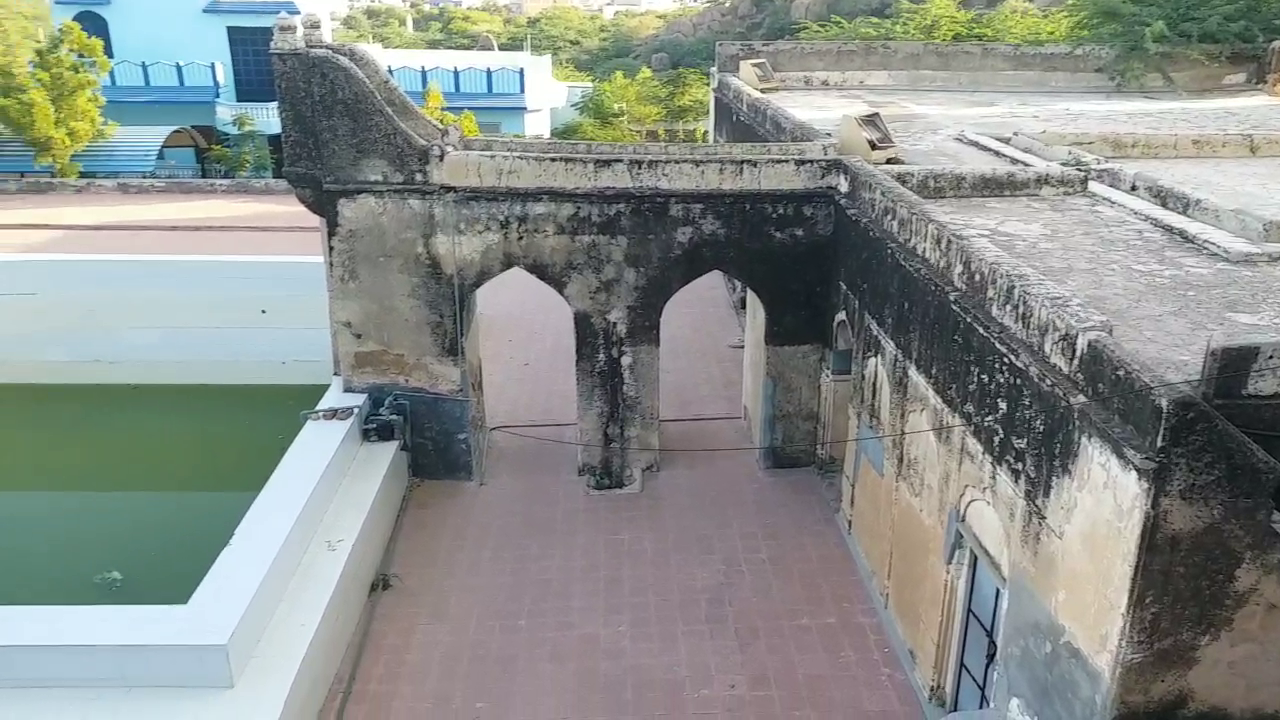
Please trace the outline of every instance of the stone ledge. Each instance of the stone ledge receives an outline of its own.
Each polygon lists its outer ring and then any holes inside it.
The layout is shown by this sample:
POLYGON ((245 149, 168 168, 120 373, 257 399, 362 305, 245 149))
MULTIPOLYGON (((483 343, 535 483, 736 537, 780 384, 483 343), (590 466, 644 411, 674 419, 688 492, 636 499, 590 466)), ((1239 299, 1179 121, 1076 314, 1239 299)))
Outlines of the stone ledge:
MULTIPOLYGON (((879 76, 882 82, 901 87, 923 82, 928 86, 941 86, 942 80, 929 80, 930 74, 947 76, 953 88, 958 81, 968 88, 996 82, 996 86, 1030 87, 1024 77, 1039 75, 1042 89, 1045 77, 1067 91, 1085 88, 1117 90, 1104 69, 1115 56, 1113 49, 1099 46, 1050 45, 1032 46, 995 43, 942 43, 907 41, 723 41, 716 44, 716 69, 722 73, 737 73, 739 60, 760 58, 768 61, 786 88, 791 78, 828 76, 822 86, 832 86, 860 75, 879 76)), ((1211 63, 1183 54, 1163 57, 1166 74, 1148 74, 1139 85, 1143 90, 1176 88, 1185 91, 1232 87, 1260 81, 1257 58, 1237 54, 1229 62, 1211 63)), ((1219 48, 1204 47, 1206 57, 1219 48)))
POLYGON ((1021 136, 1034 139, 1047 146, 1062 146, 1109 159, 1172 159, 1273 157, 1280 156, 1280 133, 1115 133, 1042 131, 1038 132, 1019 132, 1021 136))
POLYGON ((1204 195, 1162 179, 1149 172, 1131 172, 1119 164, 1091 169, 1090 176, 1100 183, 1150 202, 1168 210, 1260 244, 1280 244, 1280 218, 1266 217, 1244 208, 1227 206, 1204 195))
POLYGON ((838 154, 835 140, 804 142, 776 143, 611 143, 534 139, 498 138, 475 137, 463 139, 461 150, 468 151, 533 154, 570 155, 661 156, 701 157, 706 156, 815 157, 833 157, 838 154))
POLYGON ((210 179, 72 179, 28 178, 24 179, 0 179, 0 194, 114 194, 234 194, 257 195, 291 195, 294 191, 287 181, 280 179, 232 179, 228 180, 210 179))
MULTIPOLYGON (((1219 228, 1175 212, 1092 179, 1088 186, 1088 192, 1102 200, 1121 206, 1160 228, 1234 262, 1263 262, 1280 260, 1280 244, 1255 243, 1219 228)), ((1058 165, 984 135, 965 131, 958 135, 959 140, 1022 165, 1041 168, 1059 167, 1058 165)), ((1093 168, 1091 175, 1114 167, 1109 164, 1093 168)))
POLYGON ((838 187, 843 176, 837 161, 818 158, 707 157, 703 158, 620 156, 544 155, 462 151, 447 154, 436 170, 434 180, 443 187, 510 191, 516 189, 590 192, 611 190, 716 191, 825 190, 838 187), (591 178, 590 184, 584 186, 584 178, 591 178))
POLYGON ((880 170, 923 199, 983 197, 1048 196, 1081 194, 1087 190, 1088 177, 1082 172, 1065 168, 972 168, 945 166, 936 167, 916 166, 885 166, 880 170))
POLYGON ((966 237, 935 214, 926 202, 861 160, 847 160, 848 188, 843 199, 848 211, 915 252, 957 289, 975 298, 985 311, 1025 342, 1038 349, 1053 367, 1075 376, 1077 366, 1092 338, 1110 334, 1110 320, 1089 308, 1070 293, 985 240, 966 237))
POLYGON ((749 86, 735 75, 721 73, 716 75, 713 95, 722 99, 742 114, 744 118, 763 137, 776 139, 783 142, 829 142, 833 140, 829 134, 796 117, 771 99, 749 86))

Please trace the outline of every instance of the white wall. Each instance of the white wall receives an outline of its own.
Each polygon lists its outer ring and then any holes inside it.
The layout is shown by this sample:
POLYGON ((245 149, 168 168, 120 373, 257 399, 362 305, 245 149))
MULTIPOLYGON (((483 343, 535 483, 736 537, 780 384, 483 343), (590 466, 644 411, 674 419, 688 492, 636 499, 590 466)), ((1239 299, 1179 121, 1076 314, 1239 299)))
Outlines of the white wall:
POLYGON ((324 265, 320 257, 148 256, 0 254, 0 381, 4 383, 328 384, 333 372, 324 265))

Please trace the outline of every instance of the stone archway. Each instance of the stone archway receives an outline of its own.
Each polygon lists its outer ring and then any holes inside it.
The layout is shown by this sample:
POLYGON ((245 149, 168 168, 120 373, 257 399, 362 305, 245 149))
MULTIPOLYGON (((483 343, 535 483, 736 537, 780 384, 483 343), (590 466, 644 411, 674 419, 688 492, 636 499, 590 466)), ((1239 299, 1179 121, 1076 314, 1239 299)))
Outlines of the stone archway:
POLYGON ((657 389, 659 328, 662 309, 676 290, 717 268, 745 282, 762 307, 762 377, 756 437, 768 466, 793 467, 812 464, 817 430, 818 383, 829 332, 827 310, 834 280, 833 228, 837 204, 830 191, 844 182, 840 163, 819 158, 617 156, 604 147, 586 154, 564 155, 548 151, 467 151, 467 144, 422 116, 374 61, 356 47, 316 45, 285 18, 279 21, 273 49, 279 81, 288 177, 304 204, 325 219, 335 355, 346 387, 382 398, 396 393, 413 398, 408 413, 412 473, 423 478, 469 478, 485 418, 473 395, 483 393, 482 373, 468 366, 466 327, 472 295, 487 280, 513 267, 522 267, 562 295, 574 313, 578 410, 579 472, 595 490, 625 489, 657 465, 657 389))

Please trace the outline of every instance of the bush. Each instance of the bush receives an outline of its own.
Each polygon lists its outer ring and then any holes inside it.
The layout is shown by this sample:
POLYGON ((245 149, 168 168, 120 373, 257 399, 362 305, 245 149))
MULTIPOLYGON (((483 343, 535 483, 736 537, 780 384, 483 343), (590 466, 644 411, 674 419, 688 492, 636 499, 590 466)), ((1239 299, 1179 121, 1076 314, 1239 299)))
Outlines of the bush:
POLYGON ((799 25, 795 37, 804 40, 883 40, 946 42, 997 42, 1017 44, 1045 44, 1071 41, 1081 37, 1076 15, 1070 8, 1038 8, 1027 0, 1005 0, 992 12, 976 12, 965 9, 958 0, 922 0, 914 3, 907 0, 897 0, 889 18, 863 16, 848 20, 837 16, 826 22, 804 22, 799 25))

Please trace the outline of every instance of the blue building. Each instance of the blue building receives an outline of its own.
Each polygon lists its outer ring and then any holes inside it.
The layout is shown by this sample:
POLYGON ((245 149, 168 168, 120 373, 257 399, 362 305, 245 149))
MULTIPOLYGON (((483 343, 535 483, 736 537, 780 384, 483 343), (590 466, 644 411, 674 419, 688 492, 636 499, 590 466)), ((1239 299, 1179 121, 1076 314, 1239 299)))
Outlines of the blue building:
MULTIPOLYGON (((279 158, 280 121, 269 49, 274 21, 281 12, 297 15, 315 12, 328 24, 332 11, 346 6, 345 0, 52 0, 54 22, 76 21, 88 33, 101 39, 113 66, 102 82, 106 118, 135 131, 121 132, 84 152, 93 163, 82 161, 86 174, 110 174, 110 158, 130 156, 133 169, 119 173, 135 175, 138 161, 147 154, 139 143, 154 144, 158 175, 201 173, 202 150, 224 133, 234 132, 232 118, 247 114, 271 142, 279 158)), ((368 46, 412 99, 419 105, 430 82, 440 85, 450 112, 473 111, 484 133, 547 137, 551 129, 551 110, 566 104, 567 88, 552 78, 551 57, 515 52, 386 49, 368 46)), ((0 135, 0 174, 31 173, 36 168, 20 169, 32 154, 15 140, 0 135)))
POLYGON ((433 82, 441 89, 449 112, 456 113, 469 110, 475 115, 484 135, 517 135, 529 137, 549 137, 552 127, 552 110, 564 107, 568 101, 568 84, 553 79, 551 56, 514 51, 490 51, 390 49, 375 45, 363 45, 365 49, 385 66, 397 83, 416 104, 423 104, 426 88, 433 82))

